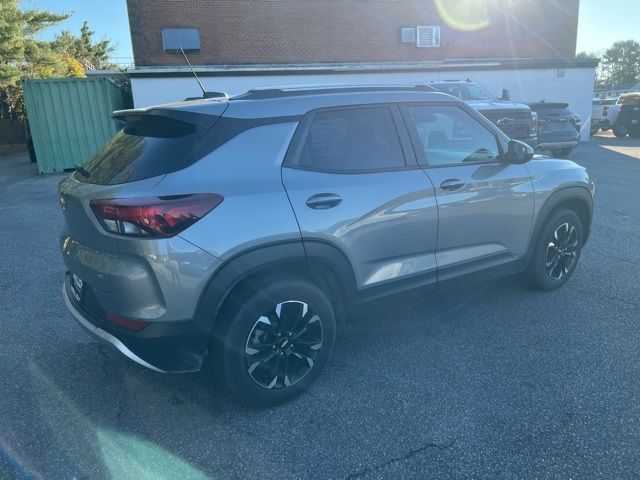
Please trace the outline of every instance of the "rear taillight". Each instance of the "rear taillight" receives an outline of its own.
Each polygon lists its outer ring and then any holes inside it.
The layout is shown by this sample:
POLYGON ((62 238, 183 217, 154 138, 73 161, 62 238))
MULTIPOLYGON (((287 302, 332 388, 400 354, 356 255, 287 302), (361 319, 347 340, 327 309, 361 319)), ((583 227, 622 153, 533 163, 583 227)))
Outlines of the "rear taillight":
POLYGON ((143 237, 171 237, 186 229, 219 205, 223 200, 223 196, 216 194, 194 194, 157 197, 96 200, 90 201, 90 205, 99 222, 108 232, 121 235, 143 237))
POLYGON ((604 117, 608 116, 609 106, 607 105, 608 106, 604 106, 603 109, 602 114, 604 117))
POLYGON ((530 134, 532 135, 536 135, 538 131, 539 127, 539 117, 537 113, 536 112, 532 112, 531 121, 530 134))
POLYGON ((106 317, 108 321, 117 325, 123 328, 134 331, 140 331, 147 327, 151 323, 144 321, 132 320, 109 313, 107 313, 106 317))

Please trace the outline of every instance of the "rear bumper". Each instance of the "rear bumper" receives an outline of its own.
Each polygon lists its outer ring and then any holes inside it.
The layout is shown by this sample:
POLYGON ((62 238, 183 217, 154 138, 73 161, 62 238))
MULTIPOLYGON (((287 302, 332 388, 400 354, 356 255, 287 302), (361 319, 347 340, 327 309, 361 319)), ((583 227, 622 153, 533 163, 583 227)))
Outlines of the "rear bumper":
MULTIPOLYGON (((93 337, 103 343, 113 347, 138 364, 155 371, 165 373, 169 372, 173 373, 197 371, 201 369, 208 345, 210 332, 200 326, 196 322, 191 320, 172 322, 153 322, 139 332, 130 331, 109 322, 102 316, 91 312, 76 300, 70 293, 71 286, 70 275, 67 273, 63 287, 63 298, 68 309, 80 325, 93 337)), ((90 295, 90 291, 85 293, 85 299, 90 295)))
POLYGON ((550 150, 555 149, 574 148, 577 147, 579 142, 576 140, 572 141, 543 141, 539 143, 536 147, 536 149, 546 149, 550 150))
POLYGON ((149 369, 162 373, 166 373, 165 371, 145 361, 134 353, 116 337, 106 331, 99 328, 89 321, 78 308, 75 307, 68 295, 66 285, 63 285, 63 298, 68 309, 80 325, 94 338, 104 343, 114 347, 123 354, 135 362, 149 369))

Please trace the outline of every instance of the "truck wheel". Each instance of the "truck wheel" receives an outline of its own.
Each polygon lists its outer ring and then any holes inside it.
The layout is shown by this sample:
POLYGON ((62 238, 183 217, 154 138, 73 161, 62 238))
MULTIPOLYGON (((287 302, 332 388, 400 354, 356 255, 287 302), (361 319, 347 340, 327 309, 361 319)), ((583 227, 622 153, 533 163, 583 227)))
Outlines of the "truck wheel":
POLYGON ((613 132, 616 137, 622 138, 626 137, 629 132, 629 130, 626 124, 621 124, 614 126, 613 131, 613 132))
POLYGON ((535 244, 531 260, 525 274, 527 280, 531 287, 540 290, 547 291, 556 289, 562 286, 572 275, 579 260, 584 239, 581 221, 575 212, 569 209, 561 208, 552 213, 544 225, 535 244))
POLYGON ((242 298, 233 300, 230 308, 223 309, 224 314, 219 325, 215 328, 211 348, 211 359, 218 378, 244 403, 258 405, 278 404, 291 399, 309 388, 332 355, 336 334, 336 322, 333 307, 324 292, 312 283, 300 278, 283 278, 279 280, 265 281, 242 298))
POLYGON ((563 148, 565 149, 553 150, 551 152, 552 156, 556 158, 566 158, 571 153, 572 149, 573 148, 563 148))

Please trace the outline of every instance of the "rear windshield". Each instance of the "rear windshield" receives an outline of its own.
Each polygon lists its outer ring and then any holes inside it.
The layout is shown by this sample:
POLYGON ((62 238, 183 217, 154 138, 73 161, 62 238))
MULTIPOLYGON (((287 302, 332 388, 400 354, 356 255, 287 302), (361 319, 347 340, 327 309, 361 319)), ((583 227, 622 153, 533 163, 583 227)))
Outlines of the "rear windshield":
POLYGON ((620 96, 617 102, 618 105, 639 105, 640 103, 640 94, 636 94, 638 95, 626 95, 620 96))
POLYGON ((84 165, 84 169, 75 173, 76 179, 93 184, 108 185, 131 182, 169 173, 180 170, 194 163, 198 158, 196 146, 200 140, 193 125, 163 117, 144 116, 137 121, 130 122, 106 144, 84 165))

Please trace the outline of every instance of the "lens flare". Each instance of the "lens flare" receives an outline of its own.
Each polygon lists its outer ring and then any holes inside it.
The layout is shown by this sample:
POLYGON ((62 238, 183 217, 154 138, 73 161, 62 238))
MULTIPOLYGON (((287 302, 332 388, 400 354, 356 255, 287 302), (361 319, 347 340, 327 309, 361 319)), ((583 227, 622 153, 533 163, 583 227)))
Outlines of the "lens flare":
POLYGON ((447 25, 455 29, 465 31, 473 31, 482 29, 489 26, 490 20, 488 15, 487 0, 435 0, 435 4, 440 16, 447 25))

